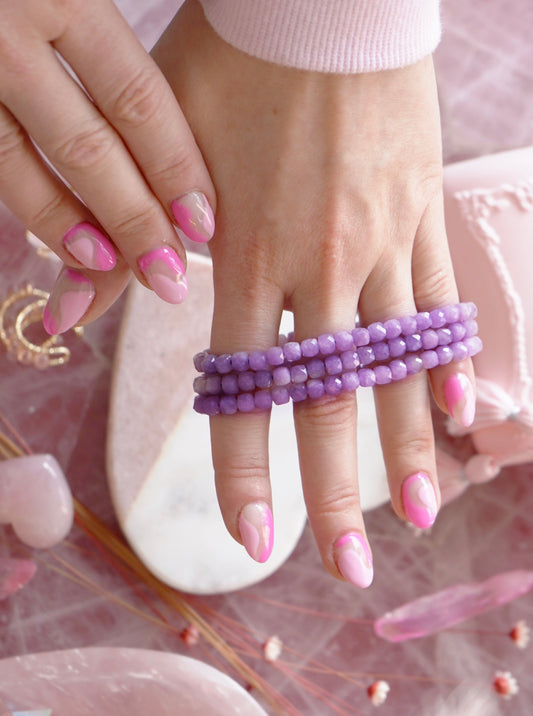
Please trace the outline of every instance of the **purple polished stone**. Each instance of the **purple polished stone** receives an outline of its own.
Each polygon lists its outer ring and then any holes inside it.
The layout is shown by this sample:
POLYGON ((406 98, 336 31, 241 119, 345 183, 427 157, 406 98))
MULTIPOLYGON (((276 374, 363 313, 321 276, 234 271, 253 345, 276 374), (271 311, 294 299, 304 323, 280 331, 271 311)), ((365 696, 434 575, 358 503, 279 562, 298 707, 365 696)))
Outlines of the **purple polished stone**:
POLYGON ((325 373, 325 368, 323 360, 319 358, 311 358, 307 363, 307 370, 309 378, 315 379, 324 377, 325 373))
POLYGON ((325 358, 324 362, 326 373, 329 375, 337 375, 342 373, 343 367, 342 361, 340 356, 336 355, 330 355, 325 358))
POLYGON ((355 347, 363 346, 368 345, 370 339, 369 337, 369 333, 367 328, 358 326, 352 330, 352 335, 355 347))
POLYGON ((436 348, 439 343, 438 335, 436 331, 432 329, 425 329, 421 334, 422 344, 423 350, 430 350, 436 348))
POLYGON ((412 375, 417 373, 421 371, 423 367, 422 360, 419 355, 411 354, 405 354, 404 360, 406 367, 408 375, 412 375))
POLYGON ((453 359, 453 354, 452 349, 448 346, 438 346, 436 350, 437 355, 441 366, 450 363, 453 359))
POLYGON ((263 370, 268 368, 268 363, 266 357, 265 351, 259 350, 250 353, 249 358, 249 365, 250 369, 254 371, 263 370))
POLYGON ((469 319, 464 322, 465 332, 465 337, 469 338, 478 334, 478 325, 477 321, 473 319, 469 319))
POLYGON ((220 411, 219 397, 213 395, 211 396, 202 396, 204 401, 203 406, 205 414, 211 416, 219 415, 220 411))
POLYGON ((423 331, 431 328, 431 318, 429 312, 425 311, 417 312, 416 317, 415 316, 418 331, 423 331))
POLYGON ((391 339, 396 338, 401 335, 402 331, 400 321, 397 319, 388 319, 383 324, 385 328, 386 332, 386 339, 390 340, 391 339))
POLYGON ((254 398, 255 406, 258 410, 263 411, 269 411, 272 407, 272 397, 270 391, 266 390, 260 390, 255 393, 254 398))
POLYGON ((266 389, 271 387, 273 382, 272 372, 265 370, 260 370, 255 373, 255 384, 257 388, 262 389, 266 389))
POLYGON ((291 381, 296 384, 306 382, 308 378, 308 372, 306 366, 301 364, 291 367, 290 372, 291 381))
POLYGON ((390 356, 393 358, 397 358, 404 355, 406 351, 406 343, 404 338, 399 337, 389 341, 389 346, 390 356))
POLYGON ((443 307, 443 309, 446 321, 449 324, 457 322, 460 318, 460 309, 458 304, 450 304, 443 307))
POLYGON ((466 330, 463 323, 457 322, 450 325, 449 327, 451 334, 452 338, 452 342, 462 341, 466 334, 466 330))
POLYGON ((449 345, 452 341, 452 337, 451 330, 447 327, 443 327, 445 328, 438 329, 437 332, 438 337, 439 345, 449 345))
POLYGON ((429 370, 439 365, 439 359, 437 354, 435 350, 426 350, 421 354, 422 364, 424 369, 429 370))
POLYGON ((205 393, 212 395, 219 394, 221 390, 221 376, 217 374, 211 374, 206 376, 205 393))
POLYGON ((206 394, 206 376, 202 375, 194 378, 193 385, 193 389, 196 393, 201 394, 206 394))
POLYGON ((451 344, 450 346, 453 356, 453 361, 456 362, 463 360, 469 357, 468 350, 466 346, 463 342, 459 341, 451 344))
POLYGON ((205 396, 200 395, 196 395, 194 399, 193 406, 194 411, 200 414, 205 414, 205 412, 203 408, 204 402, 204 398, 205 396))
POLYGON ((226 374, 232 371, 232 358, 231 354, 225 353, 225 354, 216 355, 215 362, 216 369, 219 374, 226 374))
POLYGON ((300 402, 304 400, 308 397, 307 394, 307 389, 305 384, 297 384, 289 386, 289 394, 293 402, 300 402))
POLYGON ((239 351, 232 354, 232 366, 234 371, 239 372, 243 371, 248 370, 249 366, 249 357, 247 352, 243 351, 239 351))
POLYGON ((373 345, 373 349, 376 361, 383 361, 387 360, 390 356, 390 351, 389 346, 387 342, 378 342, 373 345))
POLYGON ((433 329, 437 329, 443 327, 446 323, 446 319, 445 314, 443 309, 439 308, 431 311, 430 314, 433 329))
POLYGON ((280 405, 285 404, 289 402, 290 398, 289 392, 287 388, 283 386, 274 386, 271 391, 272 400, 276 405, 280 405))
POLYGON ((405 362, 403 360, 395 359, 390 362, 389 365, 391 372, 392 380, 396 381, 404 379, 407 375, 407 370, 405 362))
POLYGON ((417 321, 415 316, 402 316, 399 320, 402 330, 403 335, 408 335, 417 332, 417 321))
POLYGON ((387 336, 387 331, 383 323, 379 322, 374 322, 368 325, 369 338, 372 343, 383 341, 387 336))
POLYGON ((322 380, 318 379, 312 379, 307 381, 307 389, 308 397, 312 399, 317 399, 322 397, 325 393, 324 384, 322 380))
POLYGON ((382 385, 389 384, 392 380, 392 373, 390 367, 386 365, 379 365, 374 368, 375 378, 377 385, 382 385))
POLYGON ((231 395, 235 395, 239 392, 238 377, 236 373, 233 373, 222 376, 221 382, 221 386, 222 390, 225 394, 231 395))
POLYGON ((237 398, 233 395, 221 395, 219 403, 220 413, 226 415, 230 415, 234 414, 238 411, 237 404, 237 398))
POLYGON ((470 317, 470 318, 475 319, 477 318, 478 314, 478 309, 475 303, 471 302, 469 302, 469 306, 471 310, 470 317))
POLYGON ((237 407, 239 412, 247 413, 251 412, 255 410, 255 404, 254 397, 253 393, 240 393, 237 397, 237 407))
POLYGON ((336 349, 335 340, 333 334, 321 334, 318 338, 318 345, 320 354, 324 355, 330 355, 334 353, 336 349))
POLYGON ((344 352, 340 355, 343 370, 348 371, 352 371, 356 369, 360 365, 356 350, 350 350, 344 352))
POLYGON ((405 335, 406 349, 409 352, 416 352, 422 348, 422 339, 420 333, 414 333, 406 336, 405 335))
POLYGON ((359 387, 360 383, 358 375, 356 371, 346 371, 341 377, 342 384, 343 390, 347 392, 351 392, 355 391, 359 387))
POLYGON ((369 368, 361 368, 358 372, 358 376, 361 387, 372 387, 376 384, 376 379, 374 370, 369 368))
POLYGON ((285 361, 284 353, 283 352, 283 348, 279 346, 274 346, 266 350, 266 358, 269 365, 274 366, 282 365, 285 361))
POLYGON ((216 357, 214 354, 208 353, 204 357, 202 369, 204 373, 211 374, 215 373, 217 371, 216 364, 216 357))
POLYGON ((199 372, 204 372, 203 364, 205 359, 208 354, 208 350, 204 350, 194 355, 193 360, 194 365, 195 369, 199 372))
POLYGON ((353 341, 353 337, 351 332, 346 330, 342 330, 334 334, 334 338, 337 351, 340 352, 346 351, 352 349, 354 345, 353 341))
POLYGON ((464 343, 468 350, 470 358, 479 353, 483 349, 483 344, 478 335, 473 337, 467 338, 464 339, 464 343))
POLYGON ((312 358, 318 355, 319 352, 318 341, 316 338, 306 338, 301 343, 301 352, 303 357, 308 358, 312 358))
POLYGON ((338 376, 328 375, 324 380, 324 388, 327 395, 336 396, 340 394, 342 390, 342 379, 338 376))
POLYGON ((274 368, 272 372, 273 377, 273 381, 275 385, 280 386, 289 385, 291 378, 290 369, 286 366, 279 366, 274 368))
POLYGON ((255 388, 255 374, 251 371, 246 371, 238 374, 238 386, 240 391, 245 392, 252 392, 255 388))
POLYGON ((375 361, 374 351, 372 346, 363 346, 358 348, 357 352, 359 361, 361 366, 365 366, 370 364, 375 361))
POLYGON ((288 341, 283 347, 283 351, 285 358, 288 362, 293 362, 298 360, 302 357, 301 348, 299 343, 295 341, 288 341))

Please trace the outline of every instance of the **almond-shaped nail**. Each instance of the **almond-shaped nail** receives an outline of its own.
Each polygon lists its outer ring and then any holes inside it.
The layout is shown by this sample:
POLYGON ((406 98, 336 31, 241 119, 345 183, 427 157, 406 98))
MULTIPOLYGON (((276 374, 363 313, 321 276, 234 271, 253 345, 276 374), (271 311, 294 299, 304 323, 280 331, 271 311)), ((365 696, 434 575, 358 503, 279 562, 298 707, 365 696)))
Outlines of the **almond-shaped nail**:
POLYGON ((88 222, 83 222, 72 227, 65 235, 63 239, 63 244, 68 253, 89 269, 101 271, 110 271, 116 266, 116 253, 112 244, 104 234, 88 222))
POLYGON ((467 427, 471 426, 474 420, 476 407, 474 389, 470 380, 466 374, 462 373, 457 373, 448 376, 444 384, 444 395, 447 407, 450 415, 454 421, 463 427, 467 427))
POLYGON ((342 536, 334 542, 333 552, 335 562, 340 572, 345 579, 356 586, 363 588, 369 587, 373 579, 373 567, 372 556, 368 544, 362 535, 354 532, 342 536))
POLYGON ((206 196, 202 193, 197 191, 193 191, 174 200, 171 205, 172 212, 176 221, 181 229, 187 237, 196 242, 204 243, 210 240, 214 236, 215 224, 214 215, 206 196))
POLYGON ((188 285, 183 264, 174 250, 166 245, 153 250, 138 258, 138 264, 149 285, 160 298, 172 304, 178 304, 184 301, 188 292, 188 285))
POLYGON ((95 296, 95 287, 89 279, 77 271, 67 268, 61 272, 52 290, 43 314, 43 324, 46 331, 51 335, 56 335, 65 332, 77 324, 87 311, 95 296))
POLYGON ((242 510, 239 516, 238 523, 239 532, 244 546, 251 557, 256 561, 261 563, 266 562, 272 552, 273 542, 273 520, 272 513, 269 506, 264 502, 254 502, 246 505, 242 510))
POLYGON ((402 486, 402 499, 405 512, 410 522, 417 527, 425 529, 431 526, 435 521, 438 509, 437 498, 431 480, 425 473, 420 472, 412 475, 405 480, 402 486))

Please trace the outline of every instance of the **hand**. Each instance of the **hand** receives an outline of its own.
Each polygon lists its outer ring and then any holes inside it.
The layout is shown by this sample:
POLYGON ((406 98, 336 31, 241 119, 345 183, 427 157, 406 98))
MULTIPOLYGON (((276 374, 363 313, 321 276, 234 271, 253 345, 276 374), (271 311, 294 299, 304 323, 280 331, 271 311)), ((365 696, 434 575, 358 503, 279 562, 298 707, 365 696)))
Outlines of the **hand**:
POLYGON ((146 53, 111 0, 97 0, 93 2, 45 0, 4 0, 0 6, 0 198, 34 234, 43 240, 67 264, 59 278, 45 314, 45 325, 51 333, 63 332, 83 316, 86 323, 104 312, 125 286, 131 268, 139 280, 155 289, 161 297, 176 304, 186 296, 185 253, 172 224, 177 223, 192 240, 207 241, 213 233, 214 188, 195 141, 173 94, 153 60, 146 53), (51 172, 33 144, 38 147, 56 172, 51 172), (72 190, 57 177, 61 175, 72 190))
MULTIPOLYGON (((211 348, 217 353, 266 348, 276 344, 281 311, 287 307, 294 312, 296 340, 355 326, 357 310, 363 323, 429 310, 458 300, 443 222, 439 110, 431 57, 405 69, 369 74, 339 76, 291 70, 250 57, 224 43, 209 27, 197 2, 185 4, 153 52, 182 106, 208 165, 218 196, 217 232, 210 246, 214 264, 215 303, 211 348)), ((294 414, 302 479, 309 518, 325 565, 332 574, 366 587, 373 575, 357 490, 356 401, 351 393, 294 404, 294 414)), ((393 506, 399 516, 426 528, 435 519, 439 501, 427 376, 425 372, 374 390, 378 417, 393 506)), ((268 442, 269 415, 252 413, 211 418, 211 437, 218 498, 227 528, 260 562, 269 555, 271 530, 268 442)), ((468 360, 432 370, 428 378, 440 408, 459 414, 450 387, 464 386, 463 408, 472 409, 473 366, 468 360)), ((458 419, 469 420, 468 409, 458 419)))

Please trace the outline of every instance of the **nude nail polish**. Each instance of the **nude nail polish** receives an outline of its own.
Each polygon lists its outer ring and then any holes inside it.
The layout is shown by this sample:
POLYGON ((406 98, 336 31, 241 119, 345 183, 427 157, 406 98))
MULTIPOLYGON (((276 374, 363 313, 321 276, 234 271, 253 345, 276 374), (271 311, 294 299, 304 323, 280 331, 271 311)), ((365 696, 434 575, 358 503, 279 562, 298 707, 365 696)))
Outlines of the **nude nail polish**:
POLYGON ((269 506, 264 502, 254 502, 246 505, 242 510, 238 519, 238 526, 240 535, 245 548, 250 556, 256 561, 261 563, 266 562, 272 552, 273 542, 273 520, 272 513, 269 506))
POLYGON ((184 301, 188 292, 188 285, 183 264, 173 249, 167 246, 162 246, 145 254, 138 259, 138 264, 149 285, 160 298, 172 304, 178 304, 184 301))
POLYGON ((52 290, 43 314, 43 324, 46 331, 51 335, 55 335, 65 332, 77 324, 87 311, 95 296, 95 288, 92 282, 80 272, 67 268, 61 272, 52 290))
POLYGON ((469 427, 473 423, 475 415, 475 396, 473 386, 467 375, 463 373, 449 375, 444 384, 444 395, 447 407, 450 415, 454 421, 463 427, 469 427))
POLYGON ((180 197, 172 202, 171 207, 173 215, 181 230, 185 233, 187 237, 196 242, 204 243, 210 240, 213 236, 215 228, 215 224, 214 215, 206 196, 202 192, 193 191, 180 197))
POLYGON ((335 562, 340 572, 345 579, 356 586, 363 588, 369 587, 373 579, 373 567, 372 556, 368 544, 362 535, 354 532, 340 537, 334 544, 333 550, 335 562))
POLYGON ((63 244, 68 253, 76 259, 87 268, 100 271, 110 271, 116 266, 116 253, 112 244, 102 232, 88 222, 84 222, 72 227, 65 235, 63 239, 63 244))
POLYGON ((435 521, 438 509, 436 494, 430 479, 425 473, 420 472, 410 476, 404 481, 401 492, 404 509, 407 516, 410 522, 417 527, 425 529, 431 526, 435 521))

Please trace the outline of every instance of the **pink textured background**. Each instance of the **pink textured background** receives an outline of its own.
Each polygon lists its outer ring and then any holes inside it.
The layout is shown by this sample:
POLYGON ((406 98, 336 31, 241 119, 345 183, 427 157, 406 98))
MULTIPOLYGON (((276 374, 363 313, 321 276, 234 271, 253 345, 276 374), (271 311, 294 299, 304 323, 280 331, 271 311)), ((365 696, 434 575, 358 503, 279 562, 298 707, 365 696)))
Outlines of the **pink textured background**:
MULTIPOLYGON (((379 712, 396 716, 473 715, 508 714, 530 716, 533 706, 533 646, 522 653, 503 635, 518 618, 533 622, 533 599, 531 595, 467 624, 472 633, 454 632, 391 646, 375 637, 370 626, 353 620, 371 619, 409 599, 458 582, 486 578, 499 571, 532 567, 533 509, 532 466, 522 466, 504 471, 493 483, 471 490, 443 511, 431 533, 419 538, 397 521, 388 505, 366 516, 375 559, 376 577, 373 588, 363 593, 328 577, 321 567, 311 535, 307 530, 290 561, 271 579, 245 592, 200 601, 251 628, 258 646, 267 635, 278 634, 288 648, 283 658, 294 663, 294 671, 322 686, 346 704, 336 711, 282 670, 263 663, 259 656, 250 662, 290 699, 303 716, 328 716, 336 713, 373 714, 364 688, 381 674, 392 684, 389 699, 379 712), (520 694, 507 703, 489 691, 492 674, 499 669, 510 670, 520 682, 520 694), (265 599, 329 614, 328 618, 265 603, 265 599), (337 673, 319 674, 304 669, 315 666, 313 660, 337 673)), ((442 110, 446 162, 533 143, 533 4, 528 0, 443 0, 444 39, 436 55, 442 110)), ((109 382, 114 343, 122 302, 86 331, 84 342, 73 342, 75 354, 69 367, 44 373, 10 363, 0 354, 0 410, 17 426, 35 451, 53 451, 67 473, 75 494, 109 524, 115 524, 105 479, 104 458, 109 382)), ((201 644, 190 649, 174 636, 75 584, 42 563, 32 583, 17 595, 0 603, 0 657, 56 649, 94 645, 128 646, 178 651, 213 662, 211 653, 201 644)), ((29 278, 39 287, 50 288, 55 268, 36 256, 23 239, 23 228, 0 207, 0 295, 6 294, 10 284, 29 278)), ((110 591, 146 610, 138 596, 110 569, 97 561, 85 537, 75 528, 68 542, 55 551, 110 591)), ((175 11, 175 1, 120 0, 118 4, 148 48, 175 11)), ((7 529, 0 533, 0 557, 26 554, 7 529)), ((50 565, 53 557, 39 554, 50 565)))

